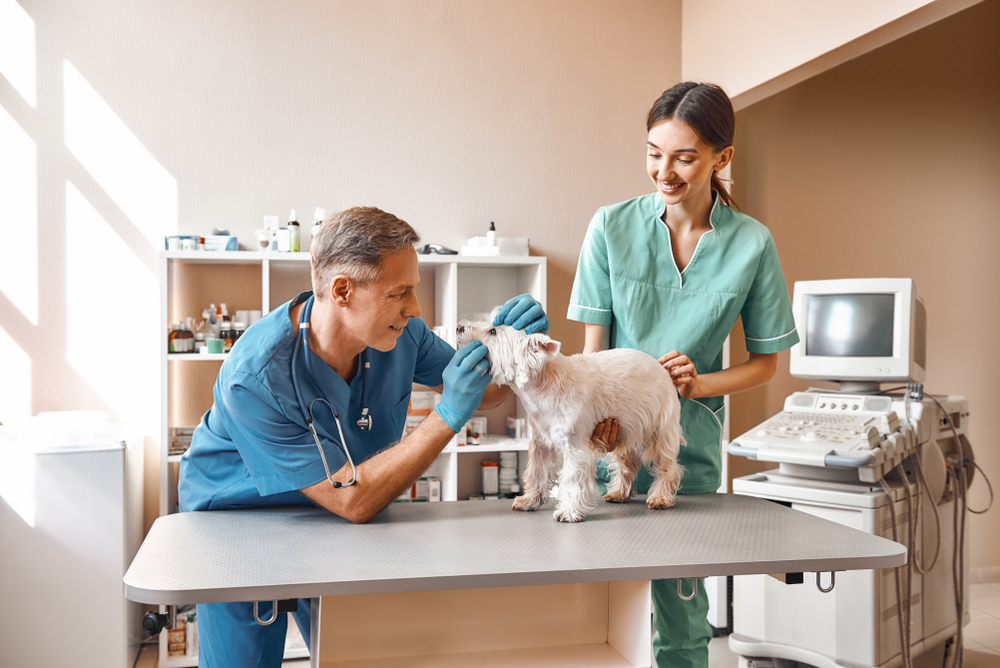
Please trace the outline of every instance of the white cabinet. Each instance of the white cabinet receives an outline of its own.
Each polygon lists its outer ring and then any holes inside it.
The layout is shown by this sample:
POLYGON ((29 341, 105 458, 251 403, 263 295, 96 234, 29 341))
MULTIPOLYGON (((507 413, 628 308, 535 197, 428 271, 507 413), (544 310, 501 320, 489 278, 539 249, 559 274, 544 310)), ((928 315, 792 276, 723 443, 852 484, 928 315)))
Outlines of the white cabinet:
MULTIPOLYGON (((309 253, 166 251, 160 253, 161 315, 161 378, 160 483, 159 514, 176 512, 176 476, 180 455, 167 456, 172 428, 194 428, 212 404, 212 385, 226 354, 167 353, 170 324, 189 316, 198 320, 210 303, 226 303, 228 312, 257 309, 265 313, 310 287, 309 253)), ((459 320, 487 312, 511 297, 526 292, 546 306, 546 257, 480 257, 419 255, 420 281, 417 291, 423 318, 430 327, 441 326, 450 344, 455 345, 455 330, 459 320)), ((480 490, 479 462, 497 458, 496 452, 507 450, 527 451, 527 439, 513 440, 505 437, 505 418, 509 415, 525 416, 513 394, 498 407, 482 414, 487 418, 488 434, 480 446, 449 445, 427 473, 441 479, 443 500, 463 499, 480 490)))
MULTIPOLYGON (((168 455, 173 428, 194 428, 212 404, 212 387, 226 354, 167 353, 170 325, 192 316, 197 322, 208 305, 225 303, 232 318, 238 310, 260 310, 265 313, 311 287, 309 253, 166 251, 160 253, 161 327, 161 425, 160 430, 159 515, 177 512, 177 475, 181 455, 168 455)), ((441 326, 448 341, 454 346, 458 321, 488 311, 512 297, 527 291, 546 307, 546 257, 479 257, 419 255, 420 283, 417 292, 422 309, 422 317, 430 327, 441 326)), ((486 412, 489 433, 481 445, 460 447, 454 440, 426 472, 442 481, 442 500, 466 499, 481 491, 480 461, 499 459, 499 451, 527 451, 527 439, 507 439, 504 435, 506 415, 525 416, 513 394, 498 407, 486 412)), ((160 641, 160 666, 167 668, 196 665, 196 657, 168 657, 165 632, 160 641)), ((519 466, 523 474, 527 456, 521 455, 519 466)), ((286 658, 308 655, 302 651, 286 654, 286 658)))

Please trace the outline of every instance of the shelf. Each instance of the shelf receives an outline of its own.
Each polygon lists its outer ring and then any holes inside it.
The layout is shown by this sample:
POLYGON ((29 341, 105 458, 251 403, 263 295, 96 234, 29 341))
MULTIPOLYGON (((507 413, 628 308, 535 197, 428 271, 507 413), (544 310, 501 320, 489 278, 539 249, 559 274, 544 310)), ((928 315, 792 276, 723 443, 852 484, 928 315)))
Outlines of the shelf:
POLYGON ((159 257, 183 263, 196 263, 200 262, 211 263, 257 264, 264 260, 275 261, 300 262, 309 262, 310 256, 309 252, 289 253, 242 251, 161 251, 159 257))
MULTIPOLYGON (((164 655, 158 662, 159 668, 197 668, 198 664, 198 656, 178 656, 172 657, 164 655)), ((283 656, 283 660, 308 659, 310 655, 308 648, 300 648, 286 649, 283 656)), ((296 623, 289 618, 289 625, 293 625, 296 623)))
MULTIPOLYGON (((255 251, 160 251, 160 257, 166 259, 183 263, 216 263, 255 264, 266 260, 272 262, 310 262, 310 252, 291 253, 268 251, 263 252, 255 251)), ((436 265, 459 264, 486 267, 513 267, 546 264, 546 256, 492 256, 488 257, 455 255, 418 255, 419 264, 436 265)))
POLYGON ((503 436, 486 435, 481 438, 482 443, 479 445, 467 445, 463 446, 451 445, 447 446, 442 453, 494 452, 511 451, 528 451, 529 440, 525 438, 519 439, 514 439, 503 436))
POLYGON ((224 361, 227 357, 227 353, 221 353, 212 354, 204 353, 168 353, 166 357, 168 361, 185 361, 189 362, 208 361, 224 361))
POLYGON ((506 668, 510 666, 558 668, 634 668, 635 664, 626 659, 608 643, 596 644, 497 650, 431 655, 383 657, 342 661, 323 661, 318 664, 322 668, 462 668, 475 665, 480 668, 506 668))

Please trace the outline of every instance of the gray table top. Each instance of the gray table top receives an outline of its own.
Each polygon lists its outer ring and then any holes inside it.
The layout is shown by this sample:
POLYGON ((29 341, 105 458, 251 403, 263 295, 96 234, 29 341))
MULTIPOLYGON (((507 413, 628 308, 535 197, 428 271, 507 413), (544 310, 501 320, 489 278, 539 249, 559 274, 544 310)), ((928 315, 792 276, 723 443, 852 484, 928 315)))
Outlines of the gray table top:
POLYGON ((674 509, 649 511, 640 496, 625 504, 601 503, 581 524, 556 523, 549 508, 529 513, 512 513, 509 500, 392 504, 366 525, 355 525, 318 507, 293 507, 181 513, 157 519, 124 578, 126 598, 148 604, 180 604, 306 598, 335 595, 729 575, 885 568, 905 564, 906 549, 900 544, 758 498, 734 495, 679 495, 674 509))

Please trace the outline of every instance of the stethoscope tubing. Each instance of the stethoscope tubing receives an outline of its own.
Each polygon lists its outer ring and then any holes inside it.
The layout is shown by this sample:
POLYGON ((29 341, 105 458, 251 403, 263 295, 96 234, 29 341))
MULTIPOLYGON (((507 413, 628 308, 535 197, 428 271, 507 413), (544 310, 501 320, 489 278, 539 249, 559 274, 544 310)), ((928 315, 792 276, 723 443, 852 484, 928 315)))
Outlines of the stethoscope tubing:
MULTIPOLYGON (((298 342, 293 349, 290 374, 297 401, 319 451, 327 478, 333 487, 338 489, 356 484, 357 476, 356 468, 346 443, 337 411, 325 397, 317 397, 306 407, 297 377, 297 359, 300 349, 298 342), (322 446, 314 425, 313 406, 318 400, 327 404, 333 414, 341 441, 340 446, 346 456, 352 471, 352 478, 346 484, 333 480, 322 446)), ((309 322, 314 296, 311 295, 304 303, 300 317, 298 337, 301 339, 301 349, 304 354, 303 362, 310 377, 318 387, 311 369, 310 359, 311 353, 308 340, 309 322)), ((369 366, 363 352, 361 360, 362 386, 362 419, 358 420, 359 427, 371 429, 371 420, 367 407, 367 370, 369 366)))

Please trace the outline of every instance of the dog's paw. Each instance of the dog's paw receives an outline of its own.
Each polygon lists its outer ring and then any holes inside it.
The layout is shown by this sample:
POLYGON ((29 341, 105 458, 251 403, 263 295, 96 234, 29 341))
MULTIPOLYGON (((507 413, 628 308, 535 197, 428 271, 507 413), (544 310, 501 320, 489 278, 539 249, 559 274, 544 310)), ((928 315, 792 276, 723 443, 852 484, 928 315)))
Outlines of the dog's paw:
POLYGON ((646 502, 647 506, 652 509, 666 509, 675 505, 676 497, 672 496, 668 497, 664 496, 659 496, 657 497, 649 497, 646 502))
POLYGON ((585 516, 581 513, 567 509, 553 511, 553 516, 557 521, 570 523, 579 522, 583 520, 585 516))
POLYGON ((540 500, 528 497, 527 495, 523 495, 516 497, 512 504, 512 511, 532 511, 538 508, 541 504, 540 500))
POLYGON ((603 499, 608 502, 613 503, 624 503, 629 501, 630 495, 626 495, 621 492, 614 494, 610 493, 603 495, 603 499))

